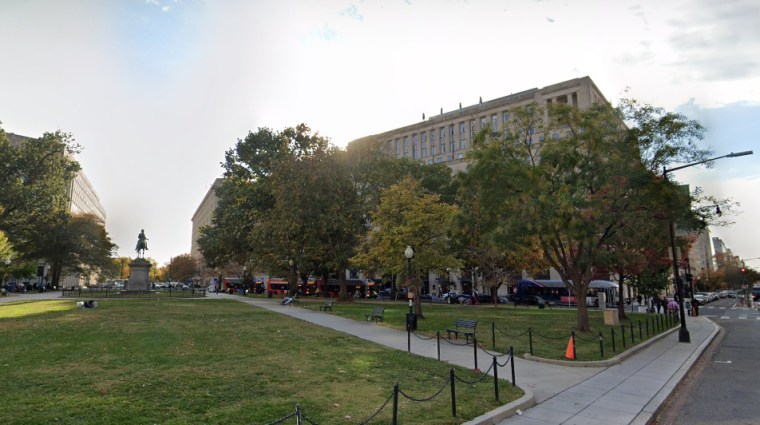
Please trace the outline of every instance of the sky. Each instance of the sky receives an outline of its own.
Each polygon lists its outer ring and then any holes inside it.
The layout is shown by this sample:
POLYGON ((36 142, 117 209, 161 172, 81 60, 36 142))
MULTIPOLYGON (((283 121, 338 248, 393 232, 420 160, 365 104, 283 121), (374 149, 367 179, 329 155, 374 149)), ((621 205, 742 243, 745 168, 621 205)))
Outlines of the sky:
POLYGON ((251 131, 266 127, 276 130, 305 123, 340 147, 357 138, 418 122, 423 112, 428 116, 464 106, 588 75, 612 104, 627 96, 699 120, 707 129, 704 145, 718 156, 753 149, 756 155, 718 160, 711 169, 695 167, 672 173, 671 178, 741 204, 727 220, 735 224, 710 229, 751 266, 760 270, 760 242, 760 43, 760 3, 755 0, 576 0, 426 1, 238 0, 0 0, 0 122, 4 131, 34 137, 58 129, 71 134, 84 149, 77 157, 107 211, 106 227, 121 256, 133 256, 137 235, 143 228, 149 240, 148 256, 165 265, 172 256, 190 252, 193 214, 216 177, 221 177, 224 153, 251 131))

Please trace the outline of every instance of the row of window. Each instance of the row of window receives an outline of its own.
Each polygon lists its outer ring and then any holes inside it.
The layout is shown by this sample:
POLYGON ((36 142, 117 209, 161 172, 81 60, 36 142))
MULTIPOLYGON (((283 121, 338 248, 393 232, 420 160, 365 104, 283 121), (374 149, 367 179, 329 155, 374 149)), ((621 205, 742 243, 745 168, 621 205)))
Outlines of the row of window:
MULTIPOLYGON (((416 160, 447 153, 447 149, 452 154, 456 151, 467 150, 467 122, 463 121, 458 123, 458 142, 456 136, 457 125, 453 123, 448 126, 412 134, 411 136, 407 135, 387 141, 388 147, 391 152, 395 151, 398 158, 405 157, 410 157, 416 160)), ((489 124, 495 129, 499 129, 499 115, 494 113, 490 118, 490 123, 486 116, 481 117, 479 129, 483 129, 489 124)), ((476 132, 476 120, 469 120, 469 140, 472 141, 476 132)), ((504 129, 509 120, 509 111, 504 111, 501 115, 501 124, 504 129)), ((442 156, 437 158, 437 162, 443 162, 442 156)), ((453 155, 448 155, 449 160, 453 160, 453 155)), ((456 158, 462 158, 463 154, 459 154, 456 158)), ((433 163, 431 158, 427 163, 433 163)))

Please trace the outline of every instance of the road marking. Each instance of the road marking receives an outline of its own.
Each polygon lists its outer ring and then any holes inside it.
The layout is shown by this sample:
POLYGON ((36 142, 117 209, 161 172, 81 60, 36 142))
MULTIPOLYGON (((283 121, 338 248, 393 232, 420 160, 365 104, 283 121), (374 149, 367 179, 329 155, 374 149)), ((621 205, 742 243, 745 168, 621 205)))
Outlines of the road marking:
POLYGON ((742 315, 737 318, 740 320, 746 320, 747 318, 747 316, 746 315, 742 315))
POLYGON ((726 364, 730 364, 733 362, 730 360, 726 361, 722 361, 716 360, 713 362, 717 363, 726 364))
POLYGON ((724 319, 730 319, 730 317, 728 316, 722 316, 719 318, 724 319))

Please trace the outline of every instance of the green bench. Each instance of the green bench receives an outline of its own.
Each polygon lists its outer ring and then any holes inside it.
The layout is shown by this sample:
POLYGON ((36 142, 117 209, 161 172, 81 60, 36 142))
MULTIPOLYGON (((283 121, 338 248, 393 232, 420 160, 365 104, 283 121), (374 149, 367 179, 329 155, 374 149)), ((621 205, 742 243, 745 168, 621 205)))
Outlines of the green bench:
POLYGON ((458 334, 464 334, 466 338, 467 343, 469 344, 469 339, 471 336, 474 340, 476 334, 477 320, 459 319, 455 319, 454 324, 454 329, 447 329, 448 337, 450 340, 452 332, 455 336, 455 339, 458 339, 458 334))
POLYGON ((374 307, 371 313, 367 313, 365 314, 367 322, 368 321, 374 320, 377 324, 377 322, 383 322, 384 318, 384 308, 382 307, 374 307))
POLYGON ((319 308, 320 311, 332 311, 332 308, 334 300, 328 300, 321 306, 319 308))

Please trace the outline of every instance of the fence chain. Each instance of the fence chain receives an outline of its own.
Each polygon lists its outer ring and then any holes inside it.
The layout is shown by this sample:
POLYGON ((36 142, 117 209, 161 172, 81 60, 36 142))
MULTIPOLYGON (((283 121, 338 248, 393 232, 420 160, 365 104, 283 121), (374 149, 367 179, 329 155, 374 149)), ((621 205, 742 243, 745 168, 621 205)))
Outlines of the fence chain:
POLYGON ((529 330, 524 331, 524 332, 513 335, 511 335, 505 331, 504 331, 497 327, 495 327, 495 329, 505 336, 514 337, 518 337, 526 335, 529 331, 529 330))
POLYGON ((282 423, 286 420, 296 416, 296 414, 295 412, 288 415, 274 421, 267 424, 265 425, 274 425, 282 423))
POLYGON ((504 353, 492 352, 485 348, 479 343, 477 343, 478 348, 490 356, 499 357, 509 356, 509 353, 504 353), (498 354, 493 354, 496 353, 498 354))
POLYGON ((587 339, 580 336, 579 335, 577 332, 575 335, 575 337, 578 341, 585 342, 598 342, 599 338, 598 334, 587 339))
POLYGON ((498 363, 498 361, 496 362, 497 366, 502 367, 508 366, 507 365, 511 362, 509 361, 514 361, 513 358, 510 353, 507 353, 508 356, 509 354, 509 358, 502 364, 498 363))
POLYGON ((447 342, 452 345, 459 346, 465 346, 470 344, 466 342, 462 343, 458 343, 454 342, 450 339, 443 337, 440 338, 440 339, 447 342))
POLYGON ((369 416, 358 424, 359 425, 365 425, 375 418, 387 405, 392 399, 393 397, 393 392, 391 392, 390 396, 386 399, 382 406, 369 416))
POLYGON ((463 383, 472 385, 480 382, 489 376, 489 372, 493 369, 494 366, 492 361, 491 365, 488 370, 487 370, 478 378, 473 381, 468 381, 461 378, 455 375, 455 379, 463 383))
POLYGON ((538 336, 545 339, 550 340, 559 340, 567 338, 566 336, 552 337, 544 336, 539 334, 535 332, 533 332, 533 335, 538 336))
POLYGON ((421 399, 417 399, 413 397, 412 397, 405 393, 400 389, 399 390, 399 394, 403 395, 406 398, 412 401, 419 402, 424 402, 429 401, 440 395, 443 390, 448 387, 450 382, 450 378, 447 378, 443 385, 431 396, 426 398, 421 399))
POLYGON ((431 340, 436 338, 436 336, 428 337, 422 336, 414 332, 412 332, 412 336, 413 335, 419 339, 422 340, 431 340))
POLYGON ((306 416, 302 414, 301 418, 310 424, 313 425, 317 425, 319 424, 315 422, 310 419, 306 416))

